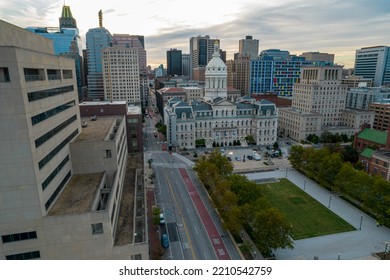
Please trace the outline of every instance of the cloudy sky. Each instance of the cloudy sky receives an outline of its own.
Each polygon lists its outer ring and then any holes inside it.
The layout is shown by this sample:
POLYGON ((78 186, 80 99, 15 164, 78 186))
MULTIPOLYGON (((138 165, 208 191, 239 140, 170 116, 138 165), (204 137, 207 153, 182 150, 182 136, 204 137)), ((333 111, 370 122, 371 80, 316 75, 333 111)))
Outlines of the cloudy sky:
MULTIPOLYGON (((355 50, 364 47, 378 45, 390 45, 390 0, 191 0, 109 0, 66 0, 65 4, 70 6, 85 45, 85 33, 91 28, 98 27, 98 12, 101 8, 104 13, 103 25, 112 33, 125 33, 135 35, 144 35, 149 64, 156 68, 159 64, 166 64, 166 51, 172 48, 179 48, 185 53, 189 53, 189 37, 204 35, 221 39, 221 48, 227 51, 228 59, 232 58, 234 53, 238 51, 238 41, 249 34, 260 41, 260 51, 269 48, 288 50, 292 54, 300 54, 306 51, 314 51, 334 53, 336 62, 347 67, 353 67, 355 50)), ((58 22, 64 1, 50 0, 0 0, 0 19, 24 28, 29 26, 52 27, 58 26, 58 22)))

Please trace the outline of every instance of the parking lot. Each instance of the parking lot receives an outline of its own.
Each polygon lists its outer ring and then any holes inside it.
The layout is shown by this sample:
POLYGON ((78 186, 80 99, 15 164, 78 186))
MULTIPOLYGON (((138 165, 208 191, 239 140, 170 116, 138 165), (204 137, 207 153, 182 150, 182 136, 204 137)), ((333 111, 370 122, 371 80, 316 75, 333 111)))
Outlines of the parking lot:
MULTIPOLYGON (((275 152, 271 149, 267 149, 264 147, 261 148, 257 147, 252 148, 252 147, 245 148, 241 147, 225 147, 223 148, 217 148, 222 154, 230 159, 233 165, 235 172, 239 173, 261 171, 269 171, 279 169, 284 169, 289 168, 290 164, 287 158, 287 148, 281 148, 282 154, 279 158, 279 152, 275 152), (256 160, 253 157, 256 152, 260 157, 260 159, 256 160), (266 157, 266 153, 271 154, 273 153, 276 155, 273 157, 270 156, 266 157)), ((198 156, 210 153, 212 149, 198 149, 197 152, 198 156)))

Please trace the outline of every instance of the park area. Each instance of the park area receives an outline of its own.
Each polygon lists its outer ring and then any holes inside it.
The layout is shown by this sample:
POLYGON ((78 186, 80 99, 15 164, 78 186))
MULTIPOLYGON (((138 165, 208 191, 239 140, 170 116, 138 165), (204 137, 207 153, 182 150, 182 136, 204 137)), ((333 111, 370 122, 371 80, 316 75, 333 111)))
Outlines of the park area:
POLYGON ((262 184, 261 183, 262 193, 271 205, 281 211, 285 217, 287 224, 291 224, 291 237, 295 240, 350 231, 356 230, 355 228, 335 214, 326 207, 310 196, 287 179, 282 178, 279 182, 262 184))

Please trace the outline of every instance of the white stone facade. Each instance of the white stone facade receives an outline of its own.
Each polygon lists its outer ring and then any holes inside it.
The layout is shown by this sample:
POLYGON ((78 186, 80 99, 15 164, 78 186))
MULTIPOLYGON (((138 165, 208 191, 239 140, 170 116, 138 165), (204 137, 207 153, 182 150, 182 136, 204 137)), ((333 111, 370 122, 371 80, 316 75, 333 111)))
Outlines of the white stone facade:
POLYGON ((102 52, 104 91, 104 96, 105 100, 114 101, 127 101, 128 103, 141 104, 140 79, 140 70, 138 56, 138 49, 134 48, 128 48, 120 46, 115 46, 104 49, 102 52))
POLYGON ((342 66, 306 66, 301 68, 301 77, 299 83, 294 84, 293 93, 292 107, 288 109, 280 109, 279 134, 297 141, 305 140, 309 134, 315 134, 320 136, 322 132, 327 131, 334 133, 345 134, 350 136, 359 131, 362 123, 372 123, 372 114, 363 111, 345 111, 347 95, 347 86, 342 83, 342 66))
POLYGON ((231 146, 239 141, 240 145, 247 145, 246 136, 252 136, 257 145, 273 145, 277 140, 278 113, 275 104, 265 100, 258 102, 250 102, 242 101, 234 103, 224 99, 216 100, 212 103, 201 101, 195 101, 190 104, 172 99, 165 108, 165 122, 167 126, 168 144, 174 146, 191 149, 196 147, 196 140, 203 139, 205 140, 206 147, 221 146, 231 146))

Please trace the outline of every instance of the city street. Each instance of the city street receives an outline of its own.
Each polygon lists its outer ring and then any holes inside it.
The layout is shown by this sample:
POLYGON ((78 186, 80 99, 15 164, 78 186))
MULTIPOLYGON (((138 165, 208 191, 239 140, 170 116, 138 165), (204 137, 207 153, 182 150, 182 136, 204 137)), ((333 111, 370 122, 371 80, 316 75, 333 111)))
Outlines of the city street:
POLYGON ((228 235, 224 230, 213 208, 203 187, 197 178, 188 161, 176 154, 173 154, 162 150, 162 140, 154 136, 156 118, 151 112, 151 117, 145 118, 146 122, 146 127, 144 127, 145 147, 145 161, 152 159, 152 169, 155 176, 154 181, 155 204, 161 209, 165 219, 165 224, 158 227, 158 235, 167 234, 170 242, 169 246, 164 252, 162 259, 184 259, 188 260, 193 259, 199 260, 212 259, 241 259, 234 245, 231 241, 228 235))

